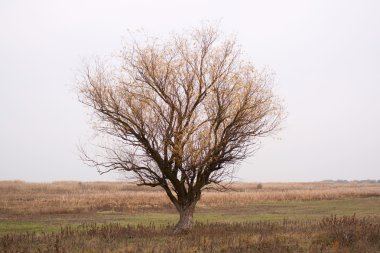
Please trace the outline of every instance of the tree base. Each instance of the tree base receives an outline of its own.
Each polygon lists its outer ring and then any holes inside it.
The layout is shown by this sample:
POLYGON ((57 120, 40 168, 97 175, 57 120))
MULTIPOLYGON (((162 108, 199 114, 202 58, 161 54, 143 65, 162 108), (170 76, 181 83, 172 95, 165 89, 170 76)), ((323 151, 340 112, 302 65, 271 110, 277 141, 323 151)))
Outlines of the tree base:
POLYGON ((173 234, 186 234, 190 232, 193 227, 193 226, 192 222, 191 224, 180 224, 178 223, 175 227, 173 231, 173 234))
POLYGON ((194 207, 192 206, 191 208, 184 210, 180 211, 180 219, 176 225, 173 231, 174 234, 185 234, 189 232, 193 227, 193 217, 194 207))

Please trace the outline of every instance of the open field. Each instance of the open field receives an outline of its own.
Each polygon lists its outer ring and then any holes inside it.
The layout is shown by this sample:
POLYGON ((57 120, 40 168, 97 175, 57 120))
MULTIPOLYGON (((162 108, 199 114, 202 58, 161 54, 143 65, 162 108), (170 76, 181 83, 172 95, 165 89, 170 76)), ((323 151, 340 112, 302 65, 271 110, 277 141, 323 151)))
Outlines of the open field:
POLYGON ((195 220, 198 222, 193 232, 187 235, 175 236, 171 234, 172 225, 178 220, 178 215, 162 191, 154 188, 137 187, 132 184, 121 182, 90 182, 25 183, 20 181, 2 181, 0 185, 0 251, 9 252, 180 252, 366 252, 380 252, 380 183, 264 183, 262 189, 253 183, 234 183, 230 192, 209 191, 204 193, 196 211, 195 220), (337 214, 337 218, 325 218, 337 214))

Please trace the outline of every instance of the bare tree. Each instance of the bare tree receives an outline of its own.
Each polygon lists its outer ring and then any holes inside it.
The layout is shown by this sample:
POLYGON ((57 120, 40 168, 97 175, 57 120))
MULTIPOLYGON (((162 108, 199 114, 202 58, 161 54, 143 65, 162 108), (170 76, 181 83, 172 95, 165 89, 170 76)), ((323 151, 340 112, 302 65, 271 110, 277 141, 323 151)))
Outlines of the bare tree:
POLYGON ((85 69, 83 79, 80 83, 80 101, 94 111, 98 131, 108 137, 109 144, 101 147, 104 152, 102 156, 90 157, 86 155, 85 160, 98 168, 101 173, 117 170, 124 172, 138 180, 138 184, 152 187, 161 186, 181 216, 174 232, 189 231, 194 223, 192 219, 196 203, 200 200, 202 191, 208 187, 223 186, 222 182, 231 177, 234 167, 256 149, 260 137, 264 137, 276 130, 282 118, 282 107, 272 92, 270 75, 259 71, 249 62, 244 60, 235 39, 222 38, 214 27, 203 27, 186 34, 175 34, 167 41, 162 43, 156 39, 143 42, 134 42, 124 47, 119 58, 120 62, 117 68, 112 68, 99 61, 85 69))

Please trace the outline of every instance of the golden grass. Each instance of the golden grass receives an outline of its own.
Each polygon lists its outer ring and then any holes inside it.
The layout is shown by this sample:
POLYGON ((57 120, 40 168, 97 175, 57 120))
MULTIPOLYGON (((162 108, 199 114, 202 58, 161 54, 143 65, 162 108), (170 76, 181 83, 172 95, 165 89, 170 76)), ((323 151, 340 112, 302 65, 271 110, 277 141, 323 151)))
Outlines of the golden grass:
MULTIPOLYGON (((131 183, 121 182, 64 182, 42 183, 27 183, 20 181, 0 181, 0 215, 52 214, 81 213, 103 211, 119 211, 138 212, 146 210, 167 210, 173 208, 165 194, 158 188, 138 187, 131 183)), ((235 183, 231 185, 231 190, 226 192, 208 191, 204 192, 202 199, 198 205, 198 208, 242 206, 250 205, 261 201, 310 200, 335 199, 361 197, 380 196, 380 183, 264 183, 262 189, 258 189, 256 183, 235 183)))

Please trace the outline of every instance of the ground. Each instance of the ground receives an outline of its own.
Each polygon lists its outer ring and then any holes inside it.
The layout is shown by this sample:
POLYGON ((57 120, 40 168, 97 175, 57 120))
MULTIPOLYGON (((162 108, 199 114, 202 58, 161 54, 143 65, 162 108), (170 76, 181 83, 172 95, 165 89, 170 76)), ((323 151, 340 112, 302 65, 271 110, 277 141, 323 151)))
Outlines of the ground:
POLYGON ((19 181, 2 181, 0 185, 0 252, 11 252, 197 252, 380 252, 380 183, 314 183, 262 184, 262 190, 254 183, 234 183, 228 192, 209 191, 204 193, 195 213, 196 226, 193 231, 185 235, 172 235, 172 227, 178 219, 178 215, 162 191, 158 189, 136 187, 132 184, 123 182, 112 183, 98 182, 87 183, 81 182, 58 182, 47 184, 26 183, 19 181))

